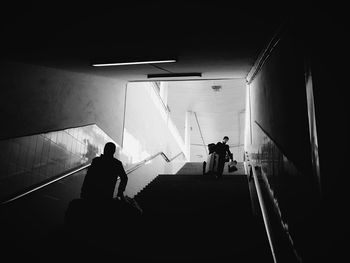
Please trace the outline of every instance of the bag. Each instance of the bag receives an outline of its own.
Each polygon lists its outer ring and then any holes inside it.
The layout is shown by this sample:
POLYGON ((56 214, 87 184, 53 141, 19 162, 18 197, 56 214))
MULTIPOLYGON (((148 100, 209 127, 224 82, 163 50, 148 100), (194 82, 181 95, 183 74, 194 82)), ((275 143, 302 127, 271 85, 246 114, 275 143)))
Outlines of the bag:
POLYGON ((236 168, 237 163, 238 162, 234 161, 228 164, 228 171, 229 173, 234 172, 238 170, 237 166, 236 168))
POLYGON ((210 154, 209 153, 205 167, 205 174, 210 174, 215 173, 217 172, 218 164, 218 160, 219 158, 218 154, 214 153, 210 154))
MULTIPOLYGON (((229 162, 231 158, 232 161, 233 159, 233 154, 231 153, 230 155, 227 151, 225 157, 225 162, 229 162)), ((234 161, 234 162, 238 163, 235 161, 234 161)))

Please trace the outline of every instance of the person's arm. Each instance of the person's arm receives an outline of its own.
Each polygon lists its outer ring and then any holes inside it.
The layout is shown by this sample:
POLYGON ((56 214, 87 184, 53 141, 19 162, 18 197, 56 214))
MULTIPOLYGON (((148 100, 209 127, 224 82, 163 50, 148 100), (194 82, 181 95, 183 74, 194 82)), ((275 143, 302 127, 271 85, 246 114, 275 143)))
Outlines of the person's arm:
POLYGON ((232 162, 233 160, 233 155, 230 151, 228 144, 227 146, 227 152, 229 157, 232 162))
POLYGON ((217 144, 216 142, 215 149, 215 153, 219 154, 223 154, 219 152, 223 151, 221 149, 221 144, 219 141, 217 144))
POLYGON ((119 173, 120 181, 121 179, 118 189, 117 197, 121 197, 122 199, 124 196, 123 192, 124 193, 128 180, 128 178, 123 166, 121 162, 120 164, 119 173))

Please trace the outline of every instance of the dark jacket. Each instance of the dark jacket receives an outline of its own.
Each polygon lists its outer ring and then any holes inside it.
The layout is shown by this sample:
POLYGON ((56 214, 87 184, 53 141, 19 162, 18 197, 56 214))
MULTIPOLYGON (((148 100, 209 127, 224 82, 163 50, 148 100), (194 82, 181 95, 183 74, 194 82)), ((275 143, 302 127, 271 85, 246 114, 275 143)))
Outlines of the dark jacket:
POLYGON ((113 198, 115 187, 118 177, 120 177, 121 181, 118 188, 118 193, 124 192, 128 179, 125 171, 121 161, 118 160, 112 157, 105 157, 102 153, 100 157, 95 157, 92 161, 91 166, 89 167, 82 186, 81 193, 81 198, 88 199, 109 199, 113 198))
POLYGON ((216 144, 214 143, 210 143, 209 145, 208 143, 208 148, 209 154, 214 153, 215 152, 216 144))
POLYGON ((220 159, 225 159, 226 155, 230 158, 233 159, 233 156, 229 149, 229 146, 228 145, 221 142, 219 142, 216 144, 215 151, 219 156, 220 159))

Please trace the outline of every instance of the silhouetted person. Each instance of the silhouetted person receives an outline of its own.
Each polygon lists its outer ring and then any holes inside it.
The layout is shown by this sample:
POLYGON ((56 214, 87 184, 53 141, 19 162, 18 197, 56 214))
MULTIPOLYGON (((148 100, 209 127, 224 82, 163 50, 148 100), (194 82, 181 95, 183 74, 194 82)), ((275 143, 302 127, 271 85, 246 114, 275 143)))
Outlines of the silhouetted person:
POLYGON ((209 154, 211 154, 215 152, 216 144, 214 143, 210 143, 209 145, 208 143, 208 148, 209 154))
POLYGON ((227 144, 227 143, 229 140, 230 139, 226 136, 224 136, 223 141, 216 144, 215 151, 219 156, 218 164, 217 173, 216 175, 218 179, 222 178, 222 176, 225 164, 226 161, 233 160, 233 156, 229 149, 229 147, 227 144), (229 160, 226 159, 227 155, 229 159, 229 160))
POLYGON ((98 157, 93 158, 91 165, 86 174, 82 185, 80 198, 71 201, 65 214, 65 221, 67 241, 72 250, 68 252, 77 253, 77 256, 90 259, 90 255, 94 256, 97 252, 102 257, 106 251, 118 251, 118 257, 123 257, 123 255, 129 255, 127 249, 130 249, 130 244, 137 235, 140 230, 139 214, 143 211, 139 211, 132 202, 132 198, 123 195, 128 181, 128 178, 121 161, 113 157, 117 147, 114 143, 108 142, 104 148, 104 152, 98 157), (118 189, 117 196, 122 199, 114 198, 115 189, 118 177, 121 179, 118 189))
POLYGON ((81 198, 92 201, 113 199, 114 192, 116 184, 118 177, 120 177, 120 183, 118 189, 117 197, 123 199, 124 197, 124 192, 127 184, 128 178, 121 161, 113 157, 116 150, 115 144, 111 142, 107 142, 104 148, 104 153, 99 156, 94 158, 89 168, 84 180, 81 191, 81 198))
POLYGON ((66 213, 66 220, 69 226, 73 226, 74 232, 79 227, 82 231, 83 235, 94 236, 92 233, 97 229, 105 228, 106 234, 111 230, 107 230, 117 222, 124 225, 130 218, 132 210, 129 207, 124 196, 124 192, 128 181, 128 178, 123 166, 122 162, 113 157, 116 150, 116 145, 111 142, 105 143, 103 154, 92 159, 91 165, 88 169, 83 182, 80 195, 81 199, 76 199, 71 202, 66 213), (117 194, 117 198, 113 198, 118 177, 120 177, 120 181, 117 194))

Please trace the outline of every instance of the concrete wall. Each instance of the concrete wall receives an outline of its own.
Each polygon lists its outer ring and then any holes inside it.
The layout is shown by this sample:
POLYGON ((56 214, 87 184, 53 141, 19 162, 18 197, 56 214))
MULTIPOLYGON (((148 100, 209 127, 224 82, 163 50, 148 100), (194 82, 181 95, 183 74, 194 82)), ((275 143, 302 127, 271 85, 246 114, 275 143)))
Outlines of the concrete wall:
POLYGON ((0 65, 0 83, 1 91, 0 102, 1 122, 0 139, 10 138, 14 137, 40 133, 85 125, 95 123, 111 137, 115 141, 120 144, 122 136, 124 102, 125 94, 125 82, 110 78, 100 77, 39 66, 3 62, 0 65))
MULTIPOLYGON (((340 259, 346 250, 345 245, 349 232, 344 230, 344 226, 349 219, 343 212, 348 203, 348 178, 345 167, 348 149, 346 126, 348 122, 346 88, 344 80, 347 60, 343 58, 347 48, 343 40, 344 32, 343 17, 337 15, 333 17, 326 15, 308 14, 289 24, 279 43, 275 47, 259 73, 250 86, 250 118, 247 122, 246 142, 247 150, 251 153, 261 153, 251 157, 260 157, 260 163, 271 168, 267 176, 284 218, 289 224, 289 230, 294 238, 294 244, 305 261, 313 262, 340 259), (318 148, 315 152, 319 154, 320 168, 320 188, 311 168, 311 153, 305 79, 305 64, 312 74, 315 120, 312 121, 317 130, 318 148), (280 149, 280 166, 276 166, 275 159, 265 159, 263 146, 269 145, 266 149, 280 149), (266 134, 272 141, 262 140, 266 134), (287 170, 286 165, 297 168, 287 170), (259 122, 260 128, 255 122, 259 122)), ((272 151, 268 156, 274 156, 272 151)))
POLYGON ((322 212, 317 220, 322 224, 318 244, 316 251, 320 254, 321 261, 341 261, 347 254, 347 241, 350 231, 346 226, 350 219, 349 213, 345 212, 349 204, 349 185, 350 181, 347 168, 349 152, 349 117, 348 86, 347 82, 348 76, 348 57, 349 47, 347 37, 347 27, 345 22, 349 17, 345 8, 342 13, 338 12, 332 16, 323 14, 317 19, 313 19, 305 30, 305 37, 308 41, 307 51, 311 69, 313 84, 318 142, 318 150, 320 162, 322 201, 322 212))
POLYGON ((348 79, 348 60, 347 56, 349 48, 348 43, 344 39, 346 36, 344 27, 346 26, 341 21, 347 17, 339 15, 335 17, 321 18, 317 20, 307 28, 305 34, 308 41, 307 50, 309 63, 311 70, 314 94, 316 122, 318 141, 318 149, 320 161, 322 197, 329 207, 329 209, 336 211, 347 205, 347 187, 350 181, 345 168, 347 163, 349 148, 348 136, 349 110, 347 77, 348 79), (331 18, 334 23, 328 23, 331 18))
POLYGON ((278 145, 280 149, 297 168, 306 174, 310 173, 310 154, 307 107, 304 74, 304 63, 303 58, 296 43, 287 34, 278 44, 259 73, 250 85, 251 112, 252 130, 252 144, 260 144, 254 135, 257 126, 256 122, 264 129, 272 140, 278 145))
POLYGON ((280 36, 279 40, 270 53, 265 62, 249 86, 247 116, 250 117, 246 131, 246 148, 249 153, 249 158, 262 167, 263 175, 268 183, 263 187, 273 200, 271 210, 279 211, 277 218, 277 226, 288 225, 290 231, 285 231, 284 235, 293 240, 293 244, 298 254, 304 257, 307 252, 305 233, 317 205, 317 181, 312 172, 307 103, 305 83, 304 54, 301 43, 291 30, 287 27, 280 36))

